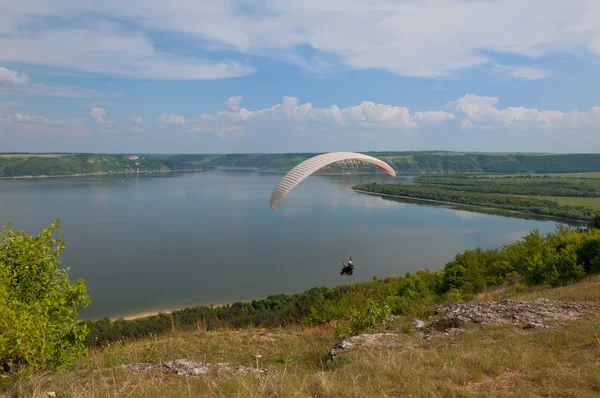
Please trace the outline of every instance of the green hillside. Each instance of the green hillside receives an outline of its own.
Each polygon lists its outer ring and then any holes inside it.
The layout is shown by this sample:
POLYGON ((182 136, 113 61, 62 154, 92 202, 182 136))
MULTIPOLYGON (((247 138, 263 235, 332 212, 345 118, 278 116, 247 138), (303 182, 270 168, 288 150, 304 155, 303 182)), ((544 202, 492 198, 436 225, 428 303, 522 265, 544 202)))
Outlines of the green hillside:
MULTIPOLYGON (((559 173, 592 172, 600 171, 600 154, 489 154, 467 153, 441 152, 364 152, 368 154, 380 158, 388 163, 399 173, 407 174, 430 173, 559 173)), ((289 169, 318 153, 288 153, 286 154, 238 154, 216 155, 178 155, 166 157, 177 162, 215 166, 289 169)), ((322 173, 331 172, 379 172, 375 167, 357 162, 340 162, 321 170, 322 173)))
MULTIPOLYGON (((74 154, 12 154, 0 154, 0 177, 39 176, 49 176, 83 174, 160 171, 201 169, 207 167, 223 167, 266 168, 288 170, 303 161, 319 153, 255 154, 192 154, 162 155, 144 154, 135 159, 130 155, 74 154)), ((426 151, 413 151, 409 152, 363 152, 388 162, 400 174, 445 173, 493 173, 502 174, 525 173, 575 173, 600 172, 600 154, 539 154, 473 153, 426 151)), ((378 173, 383 172, 373 166, 361 162, 349 161, 336 163, 322 169, 318 173, 378 173)))
POLYGON ((35 154, 5 154, 0 156, 0 177, 49 176, 62 176, 88 174, 130 173, 143 172, 160 172, 178 170, 202 169, 207 167, 186 163, 179 163, 174 160, 149 158, 133 155, 72 154, 39 155, 35 154))

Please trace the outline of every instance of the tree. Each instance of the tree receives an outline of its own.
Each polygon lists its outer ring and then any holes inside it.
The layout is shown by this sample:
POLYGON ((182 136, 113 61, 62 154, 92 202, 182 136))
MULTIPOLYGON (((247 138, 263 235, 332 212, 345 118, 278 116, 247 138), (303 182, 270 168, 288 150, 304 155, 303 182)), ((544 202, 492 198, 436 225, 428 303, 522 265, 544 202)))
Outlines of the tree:
POLYGON ((81 278, 75 283, 70 283, 68 269, 61 269, 60 254, 65 245, 61 238, 53 238, 54 232, 60 227, 60 218, 36 236, 30 236, 22 231, 15 231, 8 226, 3 228, 0 235, 0 371, 5 371, 24 368, 34 369, 39 368, 60 369, 87 353, 83 342, 88 332, 87 326, 78 316, 78 309, 86 307, 91 303, 84 282, 81 278))
POLYGON ((596 214, 594 218, 589 224, 589 229, 600 229, 600 214, 596 214))

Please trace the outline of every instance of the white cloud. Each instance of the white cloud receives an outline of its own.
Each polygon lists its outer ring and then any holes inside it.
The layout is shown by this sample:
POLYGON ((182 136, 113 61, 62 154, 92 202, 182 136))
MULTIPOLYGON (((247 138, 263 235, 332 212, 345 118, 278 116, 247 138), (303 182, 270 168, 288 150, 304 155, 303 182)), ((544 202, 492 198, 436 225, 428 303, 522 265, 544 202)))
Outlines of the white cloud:
POLYGON ((232 111, 235 111, 239 109, 239 105, 243 97, 241 96, 233 96, 229 98, 228 99, 226 103, 228 109, 232 111))
POLYGON ((0 67, 0 94, 14 94, 37 95, 72 98, 97 97, 101 95, 96 91, 78 88, 69 86, 59 85, 49 85, 38 83, 34 83, 30 82, 29 76, 23 73, 0 67))
POLYGON ((114 123, 114 121, 104 119, 104 114, 105 116, 106 112, 103 108, 98 107, 94 107, 90 110, 89 114, 91 118, 95 123, 108 124, 114 123))
MULTIPOLYGON (((148 32, 165 34, 172 38, 182 39, 203 50, 232 50, 244 54, 268 56, 312 70, 322 71, 335 70, 339 65, 355 69, 384 69, 400 75, 434 78, 448 76, 461 69, 495 63, 494 53, 512 54, 534 59, 550 54, 563 53, 575 54, 583 50, 600 56, 600 2, 587 0, 533 0, 475 1, 453 0, 436 1, 342 0, 309 0, 298 3, 287 0, 271 0, 256 7, 262 12, 246 12, 247 2, 195 2, 187 0, 174 0, 167 3, 157 0, 103 1, 62 0, 53 2, 31 0, 26 2, 6 2, 0 20, 0 59, 140 78, 165 79, 198 79, 242 76, 252 72, 253 68, 237 61, 200 59, 163 52, 152 41, 148 32), (70 22, 58 30, 55 25, 36 23, 50 17, 59 17, 70 22), (296 48, 311 46, 317 52, 307 57, 296 48)), ((531 69, 515 69, 512 74, 521 78, 539 77, 541 71, 531 69)))
POLYGON ((199 122, 210 122, 221 120, 240 122, 267 121, 286 121, 298 123, 325 123, 339 125, 349 125, 372 126, 382 125, 396 127, 415 128, 422 124, 436 124, 443 123, 454 118, 452 114, 441 110, 410 113, 409 108, 384 104, 377 104, 371 101, 365 101, 358 105, 341 108, 334 104, 326 108, 316 108, 310 103, 300 104, 298 97, 284 96, 281 103, 270 107, 254 111, 243 108, 233 110, 228 100, 227 106, 231 109, 213 114, 203 114, 194 121, 199 122))
POLYGON ((514 66, 496 65, 494 69, 499 72, 507 74, 511 76, 529 80, 536 80, 546 78, 550 76, 553 73, 547 70, 536 67, 530 66, 514 66))
POLYGON ((24 114, 16 113, 10 117, 10 120, 15 122, 32 123, 41 123, 46 124, 50 123, 50 120, 42 116, 36 115, 30 115, 24 114))
POLYGON ((461 129, 466 130, 473 128, 473 124, 470 120, 466 119, 468 120, 462 120, 460 124, 461 129))
POLYGON ((143 118, 139 116, 133 116, 132 119, 136 124, 141 124, 143 122, 143 118))
POLYGON ((14 71, 8 69, 0 66, 0 86, 17 86, 24 85, 28 84, 29 80, 28 75, 14 71))
POLYGON ((459 151, 512 151, 589 152, 600 151, 600 106, 584 110, 542 110, 520 106, 503 107, 498 97, 468 94, 451 102, 442 110, 414 110, 395 104, 385 104, 368 101, 344 107, 334 105, 316 107, 293 96, 283 97, 280 103, 260 109, 230 109, 188 118, 174 113, 163 113, 156 119, 157 123, 145 123, 143 128, 131 119, 120 122, 106 120, 107 113, 103 108, 95 107, 90 110, 88 119, 76 119, 56 120, 22 111, 16 103, 0 103, 0 146, 6 150, 29 148, 28 145, 49 145, 56 150, 90 151, 103 141, 107 150, 121 147, 130 139, 135 139, 131 151, 164 151, 265 152, 351 150, 355 151, 376 150, 414 150, 443 149, 459 151), (67 138, 76 136, 82 146, 67 138), (166 133, 163 125, 171 126, 166 133))
POLYGON ((138 78, 174 80, 185 79, 216 79, 243 76, 253 72, 254 68, 236 61, 214 61, 185 57, 159 51, 155 49, 149 39, 143 33, 130 33, 122 30, 114 24, 106 23, 99 23, 94 25, 69 29, 65 28, 48 30, 34 34, 20 35, 8 38, 0 38, 0 60, 35 64, 54 67, 61 67, 88 72, 138 78))
POLYGON ((546 110, 542 111, 534 108, 516 107, 508 107, 501 109, 496 106, 499 101, 498 97, 479 96, 472 94, 468 94, 459 99, 448 103, 449 109, 454 111, 461 122, 461 127, 468 129, 477 126, 481 128, 492 129, 500 127, 538 128, 549 129, 564 126, 573 127, 600 126, 600 114, 597 107, 591 108, 589 112, 583 112, 576 110, 565 112, 554 110, 546 110))
POLYGON ((173 114, 168 114, 162 113, 158 119, 158 122, 163 125, 183 125, 185 124, 185 120, 184 116, 177 115, 173 114))

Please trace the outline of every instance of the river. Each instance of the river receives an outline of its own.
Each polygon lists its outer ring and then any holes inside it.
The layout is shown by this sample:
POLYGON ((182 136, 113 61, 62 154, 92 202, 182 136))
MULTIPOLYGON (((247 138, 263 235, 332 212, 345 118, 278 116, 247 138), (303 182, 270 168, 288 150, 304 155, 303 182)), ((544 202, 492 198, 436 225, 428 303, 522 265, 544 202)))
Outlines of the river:
POLYGON ((92 300, 91 306, 81 311, 81 316, 92 320, 107 316, 112 318, 150 311, 204 304, 217 304, 263 298, 271 294, 300 292, 315 286, 331 286, 414 272, 420 268, 441 269, 457 252, 476 247, 491 248, 515 241, 532 229, 548 232, 554 230, 556 222, 513 218, 454 209, 444 206, 410 204, 353 192, 347 188, 357 183, 392 181, 410 183, 410 178, 379 175, 312 176, 296 187, 274 212, 269 206, 269 195, 283 174, 272 171, 219 169, 206 172, 11 180, 0 181, 0 224, 11 222, 13 227, 35 235, 60 216, 62 234, 67 246, 60 257, 74 278, 84 278, 92 300), (341 261, 350 256, 355 264, 354 276, 340 276, 341 261))

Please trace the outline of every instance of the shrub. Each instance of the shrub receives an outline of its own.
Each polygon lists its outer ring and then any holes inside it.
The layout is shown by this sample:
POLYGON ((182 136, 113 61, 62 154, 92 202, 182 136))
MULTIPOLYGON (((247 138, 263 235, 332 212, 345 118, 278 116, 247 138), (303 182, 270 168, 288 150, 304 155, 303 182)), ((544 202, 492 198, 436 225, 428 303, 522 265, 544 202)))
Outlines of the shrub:
POLYGON ((90 302, 84 282, 80 279, 74 284, 69 281, 68 271, 60 268, 59 254, 65 246, 61 238, 53 239, 54 231, 59 228, 59 219, 33 238, 22 231, 16 231, 6 227, 1 231, 0 259, 0 370, 18 370, 26 367, 30 369, 41 368, 58 369, 73 362, 87 352, 83 342, 87 333, 87 326, 78 319, 78 308, 87 306, 90 302))
POLYGON ((344 338, 371 330, 383 324, 390 315, 392 310, 389 305, 376 302, 370 299, 365 310, 355 310, 347 320, 337 323, 334 327, 334 332, 338 338, 344 338))

